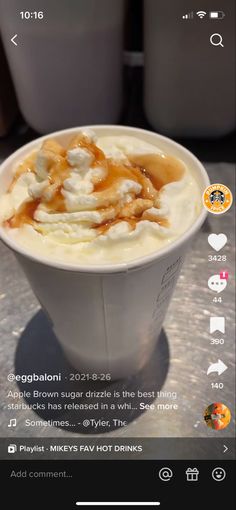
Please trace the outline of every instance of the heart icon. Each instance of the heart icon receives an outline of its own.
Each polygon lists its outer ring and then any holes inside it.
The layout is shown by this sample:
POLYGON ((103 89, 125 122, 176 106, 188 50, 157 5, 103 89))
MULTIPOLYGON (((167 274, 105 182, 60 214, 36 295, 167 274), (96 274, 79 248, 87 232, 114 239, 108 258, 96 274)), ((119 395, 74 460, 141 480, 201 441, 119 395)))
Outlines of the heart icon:
POLYGON ((227 242, 227 237, 224 233, 216 234, 213 233, 208 236, 208 242, 213 249, 217 251, 219 251, 224 247, 227 242))

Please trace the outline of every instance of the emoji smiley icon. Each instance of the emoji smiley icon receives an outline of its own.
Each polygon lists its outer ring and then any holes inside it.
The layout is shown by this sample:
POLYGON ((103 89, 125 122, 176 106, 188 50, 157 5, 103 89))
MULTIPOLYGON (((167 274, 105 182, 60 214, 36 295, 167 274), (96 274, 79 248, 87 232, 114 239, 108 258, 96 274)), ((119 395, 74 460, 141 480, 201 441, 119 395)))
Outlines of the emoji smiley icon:
POLYGON ((221 467, 216 467, 212 472, 212 478, 216 481, 223 481, 225 479, 226 475, 226 471, 221 467))

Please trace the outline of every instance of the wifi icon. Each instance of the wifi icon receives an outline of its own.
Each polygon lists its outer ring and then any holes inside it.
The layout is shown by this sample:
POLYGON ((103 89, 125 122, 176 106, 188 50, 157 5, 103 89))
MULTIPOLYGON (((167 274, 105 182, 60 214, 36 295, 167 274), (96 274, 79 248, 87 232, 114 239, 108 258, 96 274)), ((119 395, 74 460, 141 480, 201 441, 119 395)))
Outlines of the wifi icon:
POLYGON ((197 11, 196 13, 199 18, 201 19, 205 17, 207 13, 204 11, 197 11))

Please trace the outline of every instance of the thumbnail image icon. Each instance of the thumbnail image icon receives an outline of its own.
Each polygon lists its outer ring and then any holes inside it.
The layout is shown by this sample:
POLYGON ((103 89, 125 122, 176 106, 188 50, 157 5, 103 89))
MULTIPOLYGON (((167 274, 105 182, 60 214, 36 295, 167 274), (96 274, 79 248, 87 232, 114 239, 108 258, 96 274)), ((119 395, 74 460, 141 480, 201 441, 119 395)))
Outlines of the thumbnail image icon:
POLYGON ((221 402, 217 402, 209 405, 206 409, 204 413, 204 419, 207 426, 215 430, 222 430, 228 426, 230 422, 231 418, 231 413, 228 407, 222 403, 221 402))

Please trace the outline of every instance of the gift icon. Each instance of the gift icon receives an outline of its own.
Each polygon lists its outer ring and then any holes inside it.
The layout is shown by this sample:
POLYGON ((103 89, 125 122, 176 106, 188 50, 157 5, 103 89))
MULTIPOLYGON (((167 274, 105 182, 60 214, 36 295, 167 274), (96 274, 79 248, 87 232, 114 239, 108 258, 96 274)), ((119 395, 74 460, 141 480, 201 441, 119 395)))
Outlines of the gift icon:
POLYGON ((198 469, 196 468, 188 468, 186 471, 187 481, 198 481, 199 473, 198 469))

